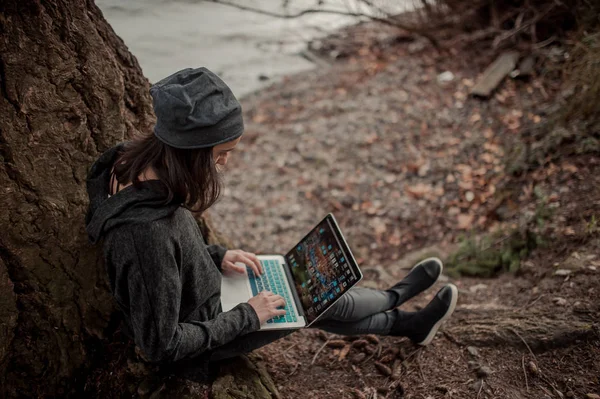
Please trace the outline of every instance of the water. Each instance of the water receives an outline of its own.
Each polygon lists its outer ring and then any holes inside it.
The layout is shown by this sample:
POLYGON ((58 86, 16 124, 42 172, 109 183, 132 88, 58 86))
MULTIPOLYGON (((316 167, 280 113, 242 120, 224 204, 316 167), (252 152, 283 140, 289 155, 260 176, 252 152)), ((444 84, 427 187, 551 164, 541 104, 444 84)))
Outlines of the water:
MULTIPOLYGON (((110 24, 137 58, 145 75, 151 82, 155 82, 182 68, 204 66, 220 75, 239 98, 287 75, 311 69, 316 66, 300 54, 311 39, 324 36, 344 26, 358 22, 355 17, 329 14, 309 14, 293 19, 284 19, 262 15, 211 2, 191 0, 95 0, 110 24), (260 81, 261 76, 269 78, 260 81)), ((280 13, 284 12, 282 0, 239 0, 240 4, 280 13)), ((331 9, 357 11, 359 6, 354 0, 328 0, 324 6, 331 9)), ((291 11, 317 7, 317 0, 290 0, 291 11)), ((405 7, 406 0, 391 1, 398 10, 400 6, 405 7)))

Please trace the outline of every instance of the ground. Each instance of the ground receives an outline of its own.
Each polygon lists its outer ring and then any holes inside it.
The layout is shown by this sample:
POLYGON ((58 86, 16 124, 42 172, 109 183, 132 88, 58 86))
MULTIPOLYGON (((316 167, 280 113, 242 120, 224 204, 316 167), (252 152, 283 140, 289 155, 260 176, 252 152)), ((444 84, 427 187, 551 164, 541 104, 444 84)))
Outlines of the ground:
MULTIPOLYGON (((541 147, 530 140, 556 113, 555 100, 564 94, 559 75, 548 72, 561 65, 546 61, 543 73, 525 80, 505 80, 489 100, 469 97, 469 90, 495 55, 486 47, 463 43, 455 33, 440 41, 442 51, 435 50, 427 41, 376 25, 364 24, 312 45, 325 67, 290 78, 242 100, 247 128, 239 147, 232 153, 224 175, 225 187, 221 201, 209 212, 218 229, 229 237, 237 247, 258 253, 286 253, 326 212, 334 213, 365 275, 363 286, 385 288, 403 277, 416 261, 435 254, 446 260, 466 241, 497 234, 483 254, 506 245, 516 233, 534 237, 535 245, 521 249, 519 267, 489 269, 490 278, 461 276, 449 270, 436 285, 404 306, 409 310, 424 306, 444 283, 451 282, 459 287, 459 303, 453 316, 428 347, 420 348, 401 338, 377 337, 341 337, 308 328, 256 351, 257 358, 268 367, 282 398, 597 398, 600 393, 600 301, 600 154, 588 151, 557 157, 562 147, 552 147, 535 163, 510 155, 529 139, 532 150, 541 147)), ((103 398, 122 388, 123 371, 110 380, 99 374, 88 379, 88 390, 103 398)), ((124 363, 123 346, 107 349, 116 371, 124 363)), ((208 387, 196 386, 187 390, 200 398, 208 395, 208 387)), ((139 374, 138 365, 129 363, 129 374, 139 374)))
POLYGON ((404 276, 414 260, 432 254, 449 255, 462 239, 529 223, 541 206, 549 213, 535 230, 545 241, 521 261, 520 270, 493 278, 448 278, 406 305, 407 310, 424 305, 443 284, 450 280, 460 288, 459 304, 454 316, 429 347, 419 349, 404 339, 351 337, 346 339, 314 330, 302 330, 259 351, 284 398, 402 397, 411 398, 563 398, 600 394, 600 345, 598 337, 600 274, 600 239, 596 222, 600 215, 600 158, 597 153, 560 158, 516 175, 509 173, 508 153, 523 134, 552 117, 554 100, 561 95, 560 81, 535 76, 523 81, 506 80, 490 100, 471 98, 467 93, 494 55, 478 46, 461 46, 459 41, 444 41, 441 53, 424 41, 383 28, 363 24, 317 45, 320 56, 337 55, 332 67, 295 76, 243 100, 248 125, 241 144, 232 155, 226 171, 224 196, 210 215, 238 247, 259 253, 284 253, 329 211, 334 213, 365 273, 364 286, 384 288, 404 276))

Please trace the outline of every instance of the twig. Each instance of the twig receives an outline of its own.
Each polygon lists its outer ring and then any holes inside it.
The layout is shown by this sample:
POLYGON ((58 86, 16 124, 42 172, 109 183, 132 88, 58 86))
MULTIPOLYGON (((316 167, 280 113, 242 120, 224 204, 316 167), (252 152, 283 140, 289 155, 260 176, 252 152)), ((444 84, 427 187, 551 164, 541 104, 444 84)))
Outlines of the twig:
POLYGON ((512 328, 507 328, 520 338, 525 345, 536 362, 537 364, 537 359, 530 347, 524 339, 517 331, 512 328))
POLYGON ((522 359, 522 366, 524 374, 525 379, 526 387, 527 392, 529 392, 528 380, 527 373, 525 368, 525 364, 524 361, 525 357, 523 354, 522 359))
POLYGON ((330 9, 305 9, 293 14, 283 14, 262 9, 243 5, 227 0, 198 0, 196 1, 211 2, 237 8, 241 10, 248 11, 277 18, 290 19, 298 18, 304 15, 318 13, 339 15, 360 18, 367 18, 373 21, 405 30, 422 36, 429 40, 434 47, 439 50, 440 48, 438 41, 432 36, 423 30, 403 24, 395 18, 383 18, 370 15, 363 13, 330 9))
POLYGON ((519 310, 520 310, 531 307, 532 306, 536 303, 543 297, 546 295, 544 294, 542 294, 539 296, 534 300, 532 302, 525 305, 518 309, 519 310))
POLYGON ((296 364, 289 374, 287 375, 288 377, 294 374, 298 368, 300 364, 300 362, 297 362, 296 364))
POLYGON ((295 343, 291 345, 283 352, 285 354, 293 348, 299 344, 297 343, 295 343))
POLYGON ((541 19, 549 13, 556 5, 556 3, 553 3, 548 7, 544 11, 525 23, 510 31, 506 32, 506 33, 495 38, 493 42, 493 48, 497 48, 500 43, 505 40, 515 35, 529 27, 533 25, 534 26, 541 19))
POLYGON ((416 358, 417 363, 419 370, 420 376, 422 380, 422 381, 426 381, 425 380, 420 360, 422 353, 423 352, 419 352, 418 356, 416 358))
POLYGON ((475 399, 479 399, 480 395, 481 392, 484 384, 484 380, 481 380, 481 384, 477 394, 477 398, 475 399))
POLYGON ((320 353, 325 347, 329 341, 329 338, 317 351, 313 357, 311 363, 312 366, 315 362, 317 357, 320 353))

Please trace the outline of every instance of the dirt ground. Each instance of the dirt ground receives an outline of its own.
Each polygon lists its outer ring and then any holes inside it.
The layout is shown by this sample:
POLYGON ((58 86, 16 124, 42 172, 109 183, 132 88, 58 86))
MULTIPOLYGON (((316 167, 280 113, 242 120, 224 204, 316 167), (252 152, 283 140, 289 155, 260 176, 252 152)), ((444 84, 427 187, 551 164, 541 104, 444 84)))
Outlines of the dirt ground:
POLYGON ((412 263, 429 254, 449 255, 461 239, 517 224, 542 204, 552 211, 545 224, 545 244, 531 252, 517 273, 503 273, 494 278, 448 278, 405 305, 408 310, 423 306, 443 284, 450 280, 460 288, 458 310, 429 347, 419 349, 403 338, 341 337, 314 330, 301 330, 256 352, 262 357, 284 398, 597 398, 600 393, 600 303, 600 230, 595 222, 600 218, 600 155, 578 155, 547 163, 517 176, 507 173, 507 152, 522 132, 544 122, 554 111, 552 105, 562 89, 559 80, 535 76, 523 81, 507 79, 489 101, 469 97, 468 92, 494 55, 476 46, 461 46, 459 42, 442 41, 444 52, 438 52, 426 41, 364 24, 313 46, 332 67, 292 77, 243 100, 247 123, 246 134, 227 165, 223 198, 210 213, 219 228, 241 248, 259 253, 285 253, 325 214, 333 211, 365 273, 364 286, 385 288, 405 275, 412 263))
MULTIPOLYGON (((285 253, 326 213, 334 213, 365 275, 362 286, 386 288, 403 277, 414 263, 432 254, 447 259, 463 239, 531 224, 544 241, 524 258, 517 273, 499 272, 492 278, 443 276, 435 286, 402 306, 407 310, 423 307, 448 280, 459 287, 459 301, 455 313, 428 347, 419 348, 402 338, 368 336, 342 337, 311 329, 301 330, 256 352, 256 356, 265 364, 283 398, 559 398, 599 398, 600 390, 600 155, 595 153, 544 159, 519 174, 509 173, 515 167, 509 156, 519 143, 556 112, 555 101, 564 92, 557 74, 547 73, 524 80, 505 80, 492 98, 485 100, 469 97, 469 90, 494 56, 487 48, 463 43, 451 34, 440 42, 444 51, 436 51, 428 42, 381 27, 364 24, 312 45, 327 67, 293 77, 242 100, 247 128, 239 147, 231 155, 225 174, 225 189, 221 200, 210 212, 213 223, 240 248, 259 253, 285 253)), ((145 391, 143 397, 160 397, 131 381, 131 375, 144 375, 143 365, 130 362, 124 352, 133 352, 132 344, 116 344, 97 356, 116 373, 100 371, 88 378, 84 390, 98 397, 125 396, 145 391)), ((208 386, 192 385, 185 397, 210 397, 208 386)), ((545 72, 560 67, 547 61, 545 72)))

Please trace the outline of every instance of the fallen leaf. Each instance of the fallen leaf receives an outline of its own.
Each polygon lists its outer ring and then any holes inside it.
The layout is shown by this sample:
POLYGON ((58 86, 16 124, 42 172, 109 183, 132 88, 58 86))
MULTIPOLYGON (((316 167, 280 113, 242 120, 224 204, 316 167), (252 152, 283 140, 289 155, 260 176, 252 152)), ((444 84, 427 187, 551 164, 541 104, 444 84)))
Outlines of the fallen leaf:
POLYGON ((339 354, 339 359, 340 361, 345 359, 350 350, 352 345, 350 343, 343 348, 341 350, 339 354))
POLYGON ((411 186, 407 186, 405 189, 407 193, 416 198, 421 198, 428 194, 432 192, 432 186, 428 184, 422 183, 418 183, 416 184, 411 186))
POLYGON ((460 214, 457 216, 458 228, 461 229, 469 229, 472 227, 474 216, 470 214, 466 214, 462 213, 464 214, 460 214))

